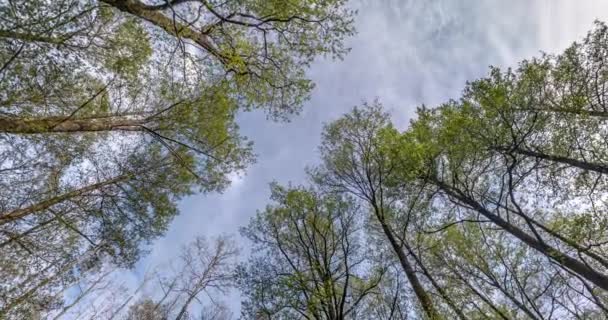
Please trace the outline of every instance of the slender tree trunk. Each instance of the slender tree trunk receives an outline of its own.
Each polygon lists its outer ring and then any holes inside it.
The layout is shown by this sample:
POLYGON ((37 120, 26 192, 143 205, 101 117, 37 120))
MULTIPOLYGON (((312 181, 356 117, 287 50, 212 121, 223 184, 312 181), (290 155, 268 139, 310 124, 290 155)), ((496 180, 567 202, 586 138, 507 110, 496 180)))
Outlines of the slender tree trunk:
MULTIPOLYGON (((17 233, 13 234, 6 231, 5 231, 8 235, 9 239, 6 240, 0 243, 0 249, 1 249, 7 245, 11 244, 13 242, 19 242, 20 239, 27 236, 48 225, 57 220, 58 220, 58 216, 54 216, 54 217, 50 219, 40 223, 33 227, 21 233, 17 233)), ((2 224, 1 221, 0 224, 2 224)))
MULTIPOLYGON (((28 285, 32 282, 36 280, 37 276, 38 276, 45 273, 50 270, 54 267, 56 267, 60 265, 61 259, 59 258, 51 262, 43 269, 34 274, 30 274, 26 279, 16 284, 11 286, 11 288, 3 292, 4 296, 9 296, 16 292, 20 289, 27 286, 28 285)), ((0 311, 0 317, 2 314, 0 311)))
POLYGON ((524 108, 519 110, 534 112, 539 112, 560 113, 571 114, 575 115, 584 116, 594 117, 608 119, 608 112, 604 111, 590 110, 581 109, 557 108, 553 108, 549 107, 547 108, 524 108))
MULTIPOLYGON (((533 224, 550 235, 562 241, 573 248, 577 250, 579 254, 588 256, 601 264, 608 269, 608 260, 596 253, 591 251, 587 248, 585 248, 577 243, 573 240, 563 236, 543 224, 539 222, 534 219, 528 217, 528 220, 533 224)), ((517 215, 523 215, 523 213, 516 212, 517 215)))
POLYGON ((188 306, 190 305, 195 298, 198 293, 198 290, 196 293, 190 294, 188 298, 180 310, 178 314, 175 319, 176 320, 181 320, 184 316, 187 311, 188 306))
POLYGON ((540 320, 539 319, 534 313, 534 312, 527 307, 525 305, 522 301, 520 301, 499 284, 495 279, 490 280, 496 288, 500 291, 510 300, 520 309, 530 317, 530 319, 536 320, 540 320))
POLYGON ((122 11, 130 14, 147 21, 160 28, 169 34, 177 37, 189 39, 197 44, 209 53, 219 59, 223 64, 229 63, 228 59, 218 51, 205 34, 198 31, 167 16, 153 6, 149 6, 137 0, 101 0, 101 1, 122 11))
POLYGON ((457 315, 461 320, 465 320, 468 318, 464 314, 460 308, 458 308, 448 294, 435 280, 419 258, 409 246, 404 242, 403 243, 406 248, 420 267, 423 273, 435 288, 440 295, 457 315))
POLYGON ((6 30, 0 30, 0 38, 10 39, 14 39, 26 42, 43 42, 52 44, 56 45, 60 45, 64 43, 67 39, 63 39, 56 37, 44 36, 40 34, 26 33, 12 31, 6 30))
POLYGON ((562 156, 554 155, 527 149, 517 148, 511 149, 503 148, 499 148, 496 150, 503 152, 514 152, 514 153, 543 160, 555 162, 565 164, 585 170, 592 171, 604 174, 608 174, 608 166, 599 163, 589 162, 562 156))
POLYGON ((531 236, 521 229, 489 211, 476 201, 454 190, 442 182, 435 180, 436 185, 447 194, 460 202, 469 206, 512 235, 557 263, 578 274, 592 283, 603 289, 608 291, 608 276, 595 270, 588 265, 578 260, 573 258, 557 249, 531 236))
POLYGON ((0 311, 0 318, 3 318, 9 312, 14 308, 29 300, 32 295, 36 293, 39 289, 43 287, 58 277, 61 273, 58 273, 44 279, 40 283, 12 301, 8 304, 2 309, 0 311))
POLYGON ((378 208, 374 204, 374 209, 376 216, 380 223, 383 231, 391 246, 395 252, 402 267, 413 289, 415 294, 428 318, 434 320, 441 319, 441 317, 435 308, 433 303, 429 295, 420 282, 420 281, 402 248, 399 244, 390 227, 386 223, 378 208))
MULTIPOLYGON (((164 302, 171 293, 172 293, 173 289, 174 288, 177 281, 176 277, 171 283, 167 289, 164 293, 163 297, 155 304, 153 311, 155 311, 160 307, 162 306, 164 302)), ((162 285, 162 282, 160 282, 161 288, 161 289, 165 290, 164 289, 162 285)))
MULTIPOLYGON (((4 319, 4 316, 9 312, 16 307, 29 300, 31 296, 35 294, 37 291, 53 281, 54 280, 64 275, 68 271, 90 254, 94 254, 100 250, 101 246, 99 245, 90 249, 81 255, 72 259, 62 266, 53 274, 43 280, 32 288, 28 290, 20 296, 14 299, 0 310, 0 319, 4 319)), ((47 271, 49 267, 52 267, 52 265, 44 269, 47 271)))
POLYGON ((80 294, 68 305, 64 306, 60 312, 52 319, 54 320, 58 320, 67 312, 76 305, 84 298, 90 294, 97 286, 100 282, 104 280, 108 275, 114 271, 114 269, 111 269, 103 274, 95 280, 92 284, 87 287, 87 289, 80 294))
POLYGON ((121 312, 129 303, 143 288, 146 284, 148 279, 144 274, 144 279, 131 295, 115 310, 112 313, 108 319, 109 320, 113 320, 116 316, 120 314, 121 312))
POLYGON ((18 209, 0 214, 0 225, 5 224, 24 217, 39 211, 45 210, 56 204, 60 203, 67 200, 81 196, 87 193, 107 186, 127 180, 132 177, 132 174, 124 174, 114 178, 90 185, 62 194, 52 197, 22 209, 18 209))
POLYGON ((0 132, 16 134, 33 134, 83 132, 116 131, 143 131, 142 127, 148 120, 122 117, 104 117, 94 118, 72 119, 68 117, 27 118, 5 117, 0 117, 0 132))
POLYGON ((491 300, 486 297, 482 292, 480 292, 471 284, 454 268, 449 267, 452 269, 452 273, 459 279, 477 296, 483 301, 495 312, 503 319, 506 320, 510 320, 500 309, 493 304, 491 300))

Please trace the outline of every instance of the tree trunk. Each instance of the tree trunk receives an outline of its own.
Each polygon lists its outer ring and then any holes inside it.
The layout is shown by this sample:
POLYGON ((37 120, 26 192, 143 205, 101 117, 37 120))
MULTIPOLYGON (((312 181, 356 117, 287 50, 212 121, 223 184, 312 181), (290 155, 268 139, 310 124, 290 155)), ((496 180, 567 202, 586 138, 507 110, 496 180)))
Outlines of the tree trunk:
POLYGON ((59 320, 67 312, 76 305, 84 298, 88 296, 96 288, 99 283, 105 279, 108 275, 114 271, 114 268, 102 274, 100 277, 99 277, 93 281, 93 283, 88 286, 86 290, 81 293, 69 304, 63 307, 59 313, 54 316, 53 320, 59 320))
POLYGON ((412 248, 411 248, 404 242, 406 248, 420 267, 423 273, 431 283, 436 290, 461 320, 467 320, 467 318, 462 311, 454 302, 449 296, 447 292, 437 283, 428 270, 423 264, 419 257, 415 254, 412 248))
POLYGON ((596 253, 590 250, 590 248, 586 248, 569 238, 564 236, 553 230, 548 227, 542 223, 528 216, 524 213, 518 210, 513 210, 507 206, 501 205, 500 207, 505 209, 523 218, 535 226, 538 227, 545 232, 550 235, 570 246, 578 251, 577 254, 587 256, 593 259, 604 266, 604 267, 608 268, 608 260, 596 253))
POLYGON ((67 117, 28 118, 7 117, 0 117, 0 132, 16 134, 33 134, 56 133, 85 132, 114 131, 144 131, 141 126, 145 124, 147 120, 143 119, 134 119, 123 117, 109 117, 70 119, 67 117))
POLYGON ((520 301, 499 284, 495 279, 490 280, 495 288, 496 287, 500 291, 521 310, 533 320, 539 320, 539 319, 534 313, 534 312, 527 307, 525 305, 522 301, 520 301))
POLYGON ((486 297, 483 293, 478 290, 471 284, 454 268, 449 267, 452 269, 452 273, 460 280, 477 296, 485 303, 504 320, 510 320, 498 307, 493 304, 491 300, 486 297))
POLYGON ((144 279, 131 295, 115 310, 113 312, 108 319, 109 320, 113 320, 116 316, 120 314, 121 312, 129 303, 143 288, 147 282, 146 274, 145 276, 144 274, 144 279))
MULTIPOLYGON (((59 268, 55 273, 44 279, 39 283, 32 288, 28 290, 20 296, 14 299, 0 310, 0 319, 4 319, 4 316, 8 313, 13 309, 23 303, 29 300, 31 296, 35 294, 37 291, 58 278, 65 275, 64 274, 85 258, 96 253, 101 250, 101 243, 95 247, 92 247, 82 254, 80 256, 74 257, 70 260, 64 265, 59 268)), ((48 265, 44 271, 49 271, 47 270, 55 265, 48 265)))
POLYGON ((499 148, 498 151, 505 152, 513 152, 517 154, 523 155, 535 158, 559 163, 565 164, 585 170, 592 171, 604 174, 608 174, 608 166, 602 164, 590 162, 583 161, 567 157, 543 153, 526 149, 518 148, 513 149, 499 148))
POLYGON ((189 306, 194 299, 198 293, 198 292, 191 294, 186 301, 184 305, 183 305, 175 319, 176 320, 181 320, 187 311, 188 306, 189 306))
POLYGON ((476 201, 454 190, 442 182, 435 180, 434 183, 449 196, 452 197, 460 202, 469 206, 515 237, 554 261, 577 274, 601 288, 608 291, 608 276, 595 270, 588 265, 578 260, 573 258, 557 249, 531 236, 521 229, 489 211, 476 201))
POLYGON ((374 204, 374 210, 384 232, 391 246, 395 252, 402 267, 424 311, 430 320, 442 319, 436 310, 430 297, 420 282, 413 268, 402 249, 389 226, 387 225, 385 220, 380 213, 378 208, 374 204))
POLYGON ((136 0, 101 0, 101 1, 122 11, 130 14, 147 21, 160 28, 169 34, 179 38, 185 38, 193 41, 209 53, 218 59, 224 64, 229 63, 228 59, 218 51, 209 39, 207 35, 193 29, 189 26, 176 21, 168 17, 159 10, 140 1, 136 0))
POLYGON ((57 220, 58 220, 58 216, 56 214, 54 217, 48 220, 42 222, 38 224, 33 227, 28 229, 21 233, 11 233, 5 230, 4 231, 8 236, 10 238, 0 243, 0 249, 1 249, 7 245, 12 243, 13 241, 17 241, 17 242, 22 238, 27 236, 32 233, 57 220))
POLYGON ((562 113, 583 116, 595 117, 599 118, 608 119, 608 112, 604 111, 590 110, 581 109, 563 108, 545 107, 547 108, 523 108, 519 110, 534 112, 541 112, 558 113, 562 113))
POLYGON ((49 208, 54 205, 73 198, 83 195, 87 193, 107 186, 113 184, 124 181, 132 177, 132 174, 124 174, 108 180, 93 184, 59 195, 47 199, 22 209, 18 209, 0 214, 0 225, 8 223, 26 216, 49 208))

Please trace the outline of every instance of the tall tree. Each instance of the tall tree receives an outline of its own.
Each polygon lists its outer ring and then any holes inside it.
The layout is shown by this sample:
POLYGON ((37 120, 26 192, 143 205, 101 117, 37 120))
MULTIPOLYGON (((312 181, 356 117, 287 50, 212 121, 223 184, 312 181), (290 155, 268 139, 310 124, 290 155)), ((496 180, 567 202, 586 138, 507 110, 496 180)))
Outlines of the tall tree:
POLYGON ((178 310, 175 320, 182 320, 193 302, 198 299, 201 294, 205 293, 209 294, 213 290, 217 290, 224 293, 229 286, 234 276, 233 271, 235 264, 234 260, 238 252, 233 241, 225 237, 220 237, 216 239, 211 246, 203 237, 197 238, 182 250, 181 261, 183 265, 181 271, 175 276, 179 277, 178 283, 174 290, 183 296, 181 305, 178 310))
MULTIPOLYGON (((571 215, 584 215, 599 209, 580 206, 576 209, 568 206, 579 199, 586 198, 588 194, 572 189, 576 184, 592 193, 595 188, 603 189, 603 178, 597 175, 589 176, 588 171, 602 173, 586 167, 579 160, 545 159, 521 152, 526 144, 541 142, 543 138, 558 135, 563 131, 549 119, 520 110, 519 105, 530 103, 534 104, 538 96, 524 73, 520 79, 514 75, 504 78, 494 70, 491 80, 496 82, 489 88, 490 80, 484 80, 474 83, 465 96, 462 103, 450 103, 436 110, 420 110, 420 118, 412 126, 412 130, 406 134, 419 144, 408 150, 413 157, 422 156, 420 160, 409 156, 412 161, 418 161, 415 173, 420 178, 436 186, 449 198, 479 213, 522 241, 603 289, 608 289, 608 278, 604 272, 608 265, 602 255, 551 229, 547 224, 555 214, 550 210, 544 210, 543 216, 536 213, 540 203, 552 204, 558 213, 562 210, 569 211, 571 215), (501 216, 503 210, 510 216, 516 217, 523 223, 519 225, 501 216), (568 250, 576 250, 583 260, 569 254, 568 250), (558 168, 552 163, 560 163, 558 168)), ((555 147, 569 149, 566 136, 556 141, 555 147)), ((594 154, 601 155, 601 144, 595 144, 594 154)), ((594 143, 589 138, 586 143, 594 143)))
POLYGON ((272 198, 275 203, 256 215, 242 232, 254 243, 255 253, 246 264, 240 267, 238 282, 245 297, 242 307, 244 317, 254 319, 347 319, 359 317, 367 298, 374 294, 384 272, 382 268, 370 267, 361 247, 359 216, 358 208, 348 198, 331 195, 324 195, 311 188, 288 188, 272 185, 272 198))
MULTIPOLYGON (((392 129, 388 115, 381 110, 381 105, 377 101, 371 104, 366 104, 361 108, 357 108, 325 127, 320 148, 323 165, 311 171, 313 178, 321 185, 335 192, 343 192, 356 196, 364 202, 380 227, 389 246, 392 250, 420 304, 429 319, 440 319, 439 303, 434 302, 432 296, 419 277, 417 267, 424 267, 414 257, 411 231, 410 222, 424 217, 424 193, 415 184, 407 185, 396 183, 394 172, 395 166, 382 149, 381 131, 392 129)), ((442 294, 442 288, 438 287, 441 295, 458 318, 463 320, 464 316, 448 295, 442 294)), ((433 284, 432 276, 426 274, 427 279, 433 284)))
MULTIPOLYGON (((608 265, 605 258, 606 222, 601 212, 605 211, 605 191, 606 119, 597 113, 605 96, 602 64, 608 44, 605 24, 598 23, 581 44, 575 44, 562 55, 548 56, 522 62, 518 69, 504 72, 494 68, 488 77, 472 82, 459 101, 452 101, 434 109, 420 108, 416 119, 403 134, 392 128, 382 131, 384 144, 382 148, 392 159, 403 182, 425 185, 435 204, 440 203, 439 216, 450 216, 441 211, 454 206, 467 221, 494 225, 524 246, 544 258, 545 264, 559 267, 552 277, 560 287, 573 296, 579 310, 561 302, 559 307, 576 316, 604 313, 608 287, 608 265)), ((546 311, 530 310, 537 306, 517 299, 499 283, 494 282, 495 287, 519 308, 528 310, 527 315, 546 316, 546 311)), ((521 275, 512 275, 511 285, 521 281, 521 275)), ((530 253, 531 261, 536 261, 535 254, 530 253)), ((511 267, 502 260, 502 268, 511 267)), ((493 257, 500 260, 504 255, 493 257)))
POLYGON ((156 266, 152 271, 146 272, 136 288, 129 288, 120 283, 121 278, 119 273, 125 270, 115 270, 109 280, 105 281, 103 290, 91 299, 82 299, 92 290, 99 290, 98 283, 109 274, 104 272, 103 277, 93 278, 82 293, 70 303, 69 309, 81 310, 80 315, 65 309, 55 313, 46 313, 46 317, 66 315, 70 318, 137 319, 175 319, 180 320, 205 318, 214 319, 228 319, 230 312, 218 299, 232 289, 238 250, 232 238, 227 236, 219 236, 212 238, 199 236, 182 247, 176 258, 156 266), (102 301, 108 296, 112 298, 102 301))
POLYGON ((127 313, 125 320, 164 320, 168 319, 168 313, 164 306, 159 307, 153 300, 149 299, 145 299, 140 301, 129 307, 128 315, 127 313))
MULTIPOLYGON (((222 190, 229 182, 229 174, 244 169, 253 159, 250 142, 239 134, 234 118, 240 110, 264 109, 272 118, 283 119, 297 112, 314 87, 303 73, 315 57, 326 55, 341 58, 348 50, 341 44, 352 32, 352 12, 345 7, 345 1, 168 1, 146 2, 134 0, 101 1, 60 0, 15 2, 0 4, 0 140, 0 253, 5 267, 0 272, 3 279, 21 279, 38 273, 37 265, 43 269, 61 255, 68 261, 81 249, 104 242, 103 254, 116 263, 128 265, 137 260, 142 245, 161 234, 176 213, 175 200, 198 189, 204 192, 222 190)), ((69 285, 74 278, 65 274, 62 284, 69 285)), ((11 303, 9 294, 0 304, 0 308, 11 303)))

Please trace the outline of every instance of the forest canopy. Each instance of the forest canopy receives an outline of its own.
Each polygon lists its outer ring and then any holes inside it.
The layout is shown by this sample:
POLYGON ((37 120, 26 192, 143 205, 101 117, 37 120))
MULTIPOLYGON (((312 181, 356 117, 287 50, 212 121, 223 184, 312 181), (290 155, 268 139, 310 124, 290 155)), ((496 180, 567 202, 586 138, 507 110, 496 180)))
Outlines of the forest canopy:
MULTIPOLYGON (((366 319, 603 319, 608 316, 606 305, 608 284, 606 197, 606 174, 608 169, 606 85, 608 74, 604 61, 608 55, 608 26, 599 22, 583 41, 572 45, 559 55, 547 55, 521 62, 516 69, 492 68, 488 76, 468 83, 461 98, 433 108, 422 106, 406 130, 397 130, 379 101, 364 104, 325 127, 320 148, 321 164, 308 170, 313 185, 329 195, 353 197, 348 203, 357 203, 359 220, 367 223, 366 244, 370 262, 369 272, 379 267, 381 279, 357 312, 366 319), (392 290, 397 277, 406 283, 401 292, 392 290)), ((256 291, 245 291, 248 303, 266 303, 259 307, 266 313, 276 302, 267 301, 256 291)), ((343 319, 331 315, 332 297, 326 298, 328 313, 315 316, 316 304, 309 305, 306 316, 316 319, 343 319)), ((314 288, 301 289, 304 303, 307 293, 316 292, 314 288)), ((287 319, 280 311, 267 318, 287 319)), ((287 305, 285 309, 298 311, 297 305, 287 305)), ((293 239, 298 239, 299 232, 290 232, 293 239)))
POLYGON ((175 250, 179 258, 146 271, 133 291, 112 275, 135 268, 153 241, 164 235, 185 196, 225 191, 235 174, 243 173, 255 160, 254 144, 240 133, 236 118, 241 112, 261 110, 271 122, 289 120, 301 110, 315 86, 306 73, 316 58, 342 59, 349 51, 344 41, 353 34, 354 12, 344 0, 236 1, 194 0, 151 1, 135 0, 9 1, 0 5, 0 279, 0 319, 216 319, 433 319, 608 319, 608 71, 608 25, 598 21, 588 35, 559 54, 542 54, 507 69, 492 67, 487 75, 467 83, 460 97, 436 106, 420 106, 407 127, 398 128, 378 97, 325 124, 318 150, 319 161, 308 169, 303 183, 272 183, 267 207, 251 208, 252 218, 242 225, 240 236, 251 246, 243 250, 233 236, 199 236, 175 250), (231 291, 240 295, 241 314, 234 314, 227 300, 231 291))
POLYGON ((316 57, 342 58, 348 50, 342 42, 353 33, 352 20, 354 12, 345 7, 345 0, 311 1, 205 1, 73 0, 41 1, 7 1, 0 4, 0 247, 2 253, 0 278, 8 280, 0 291, 0 318, 35 318, 60 310, 66 304, 65 291, 107 264, 130 268, 145 252, 146 244, 162 235, 176 214, 178 200, 187 195, 225 190, 232 174, 243 172, 255 159, 252 143, 240 134, 235 118, 239 112, 260 109, 271 119, 284 120, 297 113, 310 95, 313 85, 304 72, 316 57))

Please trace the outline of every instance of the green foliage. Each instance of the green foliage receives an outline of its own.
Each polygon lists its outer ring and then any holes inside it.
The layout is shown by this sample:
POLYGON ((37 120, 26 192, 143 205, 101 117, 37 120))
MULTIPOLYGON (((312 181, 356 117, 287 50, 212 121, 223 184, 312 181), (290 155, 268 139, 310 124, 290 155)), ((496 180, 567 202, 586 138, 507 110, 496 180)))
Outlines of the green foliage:
MULTIPOLYGON (((298 111, 314 87, 304 72, 316 57, 327 55, 340 59, 347 51, 342 42, 353 33, 353 12, 346 8, 346 1, 214 1, 178 2, 171 7, 150 5, 145 1, 58 0, 0 3, 0 92, 0 187, 4 191, 0 199, 0 216, 19 216, 11 221, 1 220, 0 256, 15 262, 14 266, 2 269, 0 277, 10 280, 10 290, 0 303, 0 314, 18 312, 24 308, 2 309, 20 300, 20 293, 32 289, 31 301, 55 295, 95 270, 80 267, 80 262, 68 269, 54 268, 57 278, 43 282, 53 272, 43 273, 38 270, 56 262, 59 267, 87 248, 99 248, 98 260, 130 267, 141 257, 150 241, 162 235, 177 212, 179 198, 196 192, 224 191, 233 173, 245 170, 254 160, 251 142, 240 134, 236 119, 239 112, 263 108, 271 118, 284 119, 298 111), (40 278, 42 282, 21 282, 29 277, 40 278)), ((59 299, 40 308, 42 313, 62 307, 59 299)))
POLYGON ((275 184, 271 186, 273 205, 268 206, 265 210, 257 213, 248 226, 242 229, 242 233, 254 243, 254 254, 250 261, 239 268, 238 284, 245 296, 243 307, 243 315, 248 318, 264 315, 279 319, 320 318, 348 317, 349 314, 355 314, 364 303, 366 296, 371 294, 381 279, 383 270, 362 270, 366 260, 361 250, 357 222, 357 209, 350 199, 339 196, 322 194, 312 188, 284 187, 275 184))
POLYGON ((104 54, 105 66, 111 71, 126 78, 136 80, 140 70, 147 62, 152 54, 152 49, 148 39, 149 36, 145 28, 141 26, 140 22, 133 18, 126 18, 113 32, 113 37, 109 41, 107 45, 109 50, 104 54))
POLYGON ((604 287, 608 263, 605 259, 608 237, 605 220, 608 161, 606 114, 606 69, 604 61, 608 49, 607 26, 598 22, 582 43, 573 45, 560 55, 546 55, 521 62, 517 68, 505 70, 491 68, 489 76, 468 83, 461 98, 433 108, 421 107, 407 130, 400 132, 394 128, 378 103, 366 104, 325 127, 321 146, 322 166, 311 170, 314 180, 332 192, 353 194, 374 205, 374 209, 398 234, 403 243, 415 244, 419 259, 416 267, 426 266, 431 277, 422 280, 423 286, 435 294, 433 301, 437 309, 448 313, 446 295, 469 319, 506 318, 521 319, 554 317, 558 311, 572 318, 594 317, 604 309, 606 296, 604 287))

